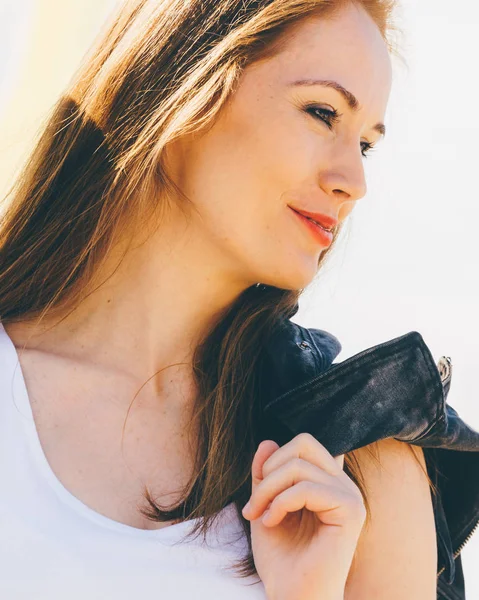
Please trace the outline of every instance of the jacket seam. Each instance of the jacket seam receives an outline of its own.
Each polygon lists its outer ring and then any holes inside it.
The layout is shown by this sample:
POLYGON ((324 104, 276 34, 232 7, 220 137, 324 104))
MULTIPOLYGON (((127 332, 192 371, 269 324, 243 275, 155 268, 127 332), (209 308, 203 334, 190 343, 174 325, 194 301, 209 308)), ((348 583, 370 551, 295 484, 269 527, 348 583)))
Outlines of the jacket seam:
POLYGON ((431 432, 439 423, 445 419, 445 414, 443 413, 438 415, 437 414, 435 418, 434 419, 430 424, 426 426, 425 430, 416 437, 410 440, 404 440, 409 443, 413 443, 420 440, 431 432))

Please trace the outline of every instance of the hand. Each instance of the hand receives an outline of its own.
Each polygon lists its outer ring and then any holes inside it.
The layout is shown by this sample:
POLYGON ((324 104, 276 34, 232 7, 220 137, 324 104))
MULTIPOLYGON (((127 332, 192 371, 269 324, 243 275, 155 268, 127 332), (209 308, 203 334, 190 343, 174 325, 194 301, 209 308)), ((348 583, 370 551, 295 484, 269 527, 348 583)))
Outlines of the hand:
POLYGON ((282 447, 272 440, 264 440, 258 447, 252 463, 252 491, 249 510, 242 509, 244 517, 251 521, 251 538, 255 565, 270 600, 342 600, 349 571, 366 515, 363 499, 358 488, 343 470, 344 455, 333 457, 320 442, 308 433, 301 433, 282 447), (261 518, 267 508, 266 521, 261 518))

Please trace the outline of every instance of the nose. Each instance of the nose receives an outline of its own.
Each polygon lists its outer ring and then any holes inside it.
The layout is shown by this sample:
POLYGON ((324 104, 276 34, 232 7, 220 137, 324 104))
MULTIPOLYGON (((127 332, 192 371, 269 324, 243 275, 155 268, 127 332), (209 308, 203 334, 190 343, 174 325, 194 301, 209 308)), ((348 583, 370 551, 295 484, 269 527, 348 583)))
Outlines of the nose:
POLYGON ((319 179, 320 186, 330 197, 335 197, 341 202, 353 202, 358 200, 366 195, 367 189, 362 155, 357 146, 347 149, 344 144, 334 157, 330 157, 326 165, 323 163, 319 179))

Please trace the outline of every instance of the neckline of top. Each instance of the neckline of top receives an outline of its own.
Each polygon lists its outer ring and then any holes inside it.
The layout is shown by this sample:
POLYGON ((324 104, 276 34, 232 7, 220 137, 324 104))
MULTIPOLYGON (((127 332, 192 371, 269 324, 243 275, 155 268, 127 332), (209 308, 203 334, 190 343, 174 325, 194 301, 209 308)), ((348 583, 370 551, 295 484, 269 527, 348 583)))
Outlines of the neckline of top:
MULTIPOLYGON (((144 529, 135 527, 108 517, 92 509, 69 491, 57 477, 49 463, 42 447, 33 415, 29 395, 17 349, 0 319, 0 335, 5 339, 8 355, 8 365, 13 367, 12 392, 13 400, 18 399, 17 408, 21 409, 23 424, 33 456, 47 482, 64 504, 75 510, 80 515, 107 529, 139 538, 151 538, 167 542, 176 541, 182 531, 191 528, 201 517, 191 519, 168 525, 159 529, 144 529)), ((224 507, 223 511, 232 511, 234 506, 233 501, 224 507)))

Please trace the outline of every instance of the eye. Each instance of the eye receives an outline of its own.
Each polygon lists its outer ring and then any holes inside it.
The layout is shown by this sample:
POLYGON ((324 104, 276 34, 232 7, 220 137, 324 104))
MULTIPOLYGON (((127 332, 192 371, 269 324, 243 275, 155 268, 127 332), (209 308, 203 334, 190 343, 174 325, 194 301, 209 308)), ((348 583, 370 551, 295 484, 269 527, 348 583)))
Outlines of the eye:
POLYGON ((319 118, 322 121, 327 125, 329 129, 332 129, 334 124, 337 123, 342 115, 335 110, 330 110, 314 105, 309 105, 305 107, 305 111, 312 116, 317 119, 319 118))
MULTIPOLYGON (((319 119, 326 124, 331 131, 333 129, 333 125, 337 123, 342 115, 336 110, 331 110, 320 107, 316 105, 307 105, 304 110, 314 118, 319 119)), ((362 156, 366 158, 371 152, 375 145, 371 143, 367 142, 361 142, 361 152, 362 156)))
POLYGON ((368 142, 362 142, 361 144, 362 152, 362 156, 366 158, 371 152, 375 146, 376 145, 368 142))

